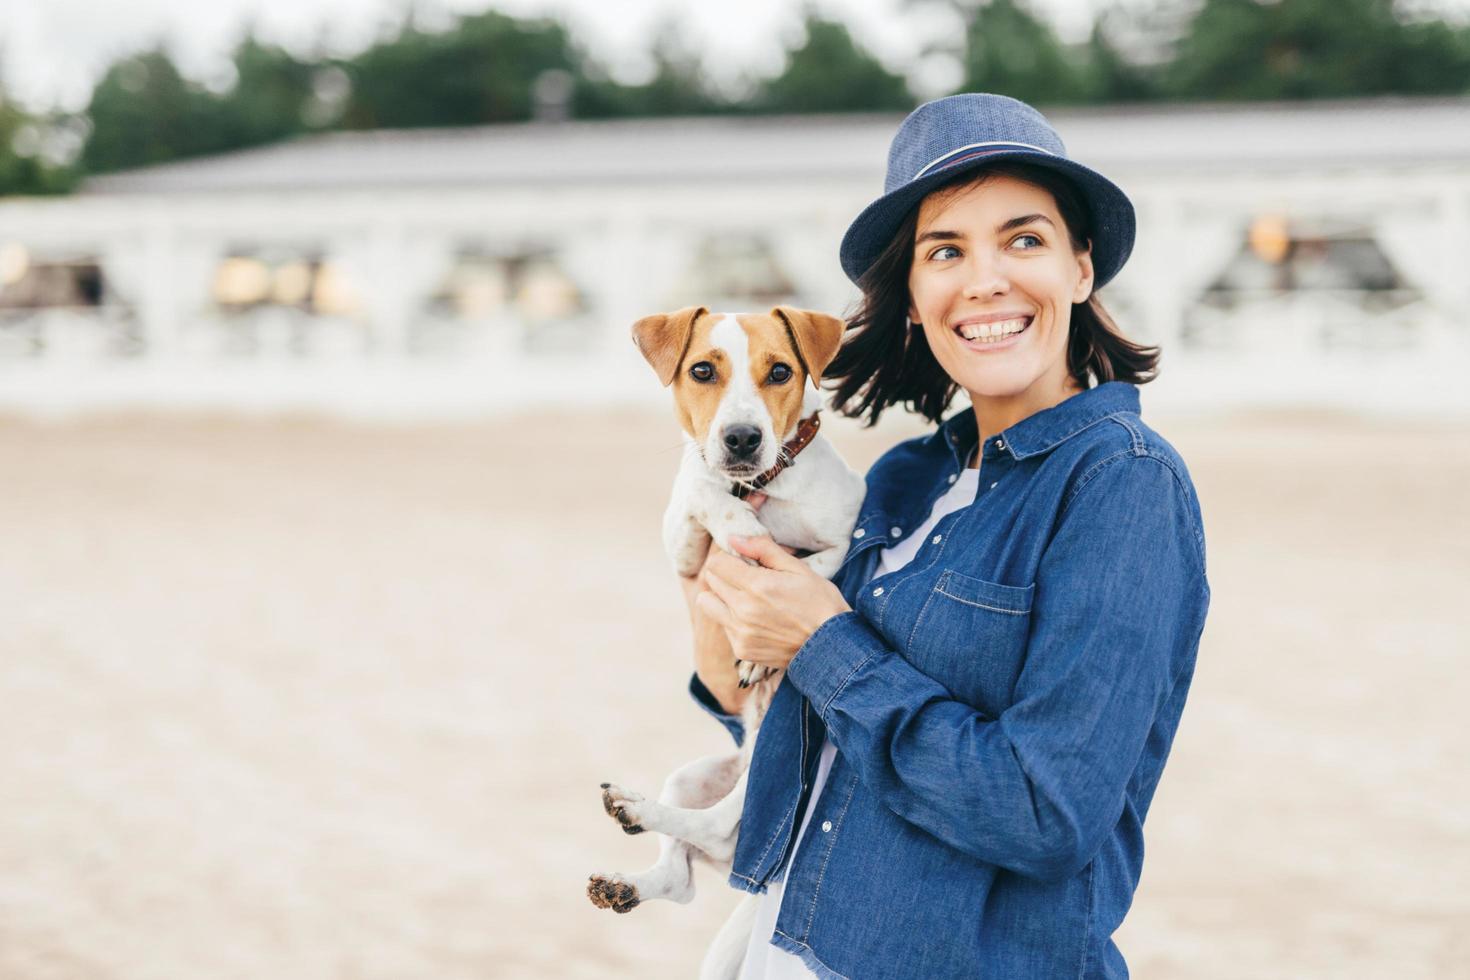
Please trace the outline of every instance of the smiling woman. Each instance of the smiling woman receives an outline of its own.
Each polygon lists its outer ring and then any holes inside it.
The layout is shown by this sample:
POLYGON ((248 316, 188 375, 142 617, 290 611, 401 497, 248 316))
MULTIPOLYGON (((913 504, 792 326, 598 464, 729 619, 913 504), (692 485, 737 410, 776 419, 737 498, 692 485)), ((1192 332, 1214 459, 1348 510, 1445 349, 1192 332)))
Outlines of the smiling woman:
MULTIPOLYGON (((1132 203, 1111 181, 1068 158, 1059 138, 1036 110, 1006 97, 972 94, 937 100, 911 113, 894 139, 885 194, 856 217, 842 245, 843 266, 865 299, 828 371, 839 410, 875 421, 888 406, 906 404, 938 423, 961 388, 973 407, 944 419, 934 434, 897 445, 872 466, 847 559, 828 584, 764 538, 733 542, 759 569, 712 548, 692 610, 723 627, 739 659, 785 670, 754 747, 731 882, 760 896, 739 976, 747 980, 805 977, 1006 977, 1122 980, 1129 971, 1114 940, 1142 871, 1142 827, 1183 709, 1209 599, 1200 512, 1187 469, 1170 445, 1141 421, 1137 385, 1153 377, 1158 351, 1125 339, 1094 295, 1126 262, 1135 235, 1132 203)), ((741 737, 731 698, 716 698, 702 673, 691 683, 694 695, 741 737)))
MULTIPOLYGON (((850 324, 852 332, 828 373, 836 382, 836 400, 875 423, 886 406, 905 403, 937 423, 960 388, 977 394, 941 360, 949 342, 941 323, 914 307, 920 296, 928 297, 965 275, 987 256, 975 254, 981 244, 990 246, 996 279, 990 286, 1004 294, 1011 276, 1019 275, 1023 285, 1035 278, 1036 257, 1052 271, 1070 255, 1078 262, 1078 284, 1067 305, 1053 304, 1053 345, 1064 344, 1065 357, 1050 360, 1081 391, 1091 380, 1145 383, 1156 375, 1159 349, 1131 341, 1120 332, 1098 296, 1091 256, 1089 212, 1075 185, 1050 170, 1018 161, 1004 161, 937 190, 904 217, 889 242, 858 280, 865 299, 850 324), (949 226, 962 218, 983 217, 997 222, 993 228, 977 227, 973 242, 961 240, 949 226), (938 255, 945 243, 955 250, 938 255)), ((976 340, 993 342, 994 327, 982 327, 976 340)), ((965 288, 986 288, 983 282, 965 288)))

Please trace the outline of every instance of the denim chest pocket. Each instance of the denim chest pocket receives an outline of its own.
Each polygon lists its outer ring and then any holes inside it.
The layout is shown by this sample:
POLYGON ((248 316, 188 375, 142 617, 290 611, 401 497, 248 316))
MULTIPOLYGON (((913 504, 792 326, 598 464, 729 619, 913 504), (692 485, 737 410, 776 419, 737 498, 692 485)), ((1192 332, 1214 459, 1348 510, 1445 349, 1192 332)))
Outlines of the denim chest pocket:
POLYGON ((1023 664, 1030 628, 1034 585, 1019 587, 989 582, 950 569, 943 572, 925 600, 908 638, 906 656, 919 670, 946 687, 955 698, 993 716, 1011 704, 1015 683, 1023 664))

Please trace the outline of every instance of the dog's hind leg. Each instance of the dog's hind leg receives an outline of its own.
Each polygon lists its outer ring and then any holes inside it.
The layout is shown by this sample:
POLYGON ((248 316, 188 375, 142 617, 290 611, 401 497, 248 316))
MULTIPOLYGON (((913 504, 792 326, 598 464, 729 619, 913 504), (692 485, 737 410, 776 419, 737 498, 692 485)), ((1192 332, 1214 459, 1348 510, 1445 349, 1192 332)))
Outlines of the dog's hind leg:
POLYGON ((646 800, 612 785, 605 792, 605 801, 611 800, 610 812, 616 811, 616 816, 625 829, 651 830, 687 841, 720 863, 732 860, 744 799, 746 772, 741 768, 738 779, 727 795, 712 806, 695 809, 646 800))
MULTIPOLYGON (((595 874, 589 879, 588 896, 595 905, 626 913, 644 901, 658 899, 687 903, 695 896, 692 872, 693 847, 686 841, 665 835, 660 838, 659 858, 652 867, 635 874, 595 874)), ((725 798, 742 773, 744 762, 739 752, 699 759, 675 771, 665 782, 658 804, 678 810, 707 807, 725 798)), ((628 833, 636 833, 644 829, 638 822, 632 806, 642 798, 610 785, 604 785, 604 806, 628 833)))

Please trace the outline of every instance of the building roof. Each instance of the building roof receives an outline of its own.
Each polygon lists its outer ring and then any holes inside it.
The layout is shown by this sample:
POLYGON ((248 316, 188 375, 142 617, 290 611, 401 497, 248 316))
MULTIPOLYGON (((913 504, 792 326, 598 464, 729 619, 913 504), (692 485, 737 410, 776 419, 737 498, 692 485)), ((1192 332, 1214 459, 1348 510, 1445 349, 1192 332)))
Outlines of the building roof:
MULTIPOLYGON (((587 183, 774 179, 819 182, 843 177, 880 183, 888 143, 901 117, 889 114, 797 117, 714 117, 511 124, 468 128, 330 133, 263 147, 98 176, 82 188, 89 194, 174 193, 587 183)), ((1103 170, 1184 169, 1232 170, 1313 166, 1470 163, 1470 99, 1388 99, 1338 102, 1165 105, 1057 109, 1047 113, 1076 159, 1103 170)))

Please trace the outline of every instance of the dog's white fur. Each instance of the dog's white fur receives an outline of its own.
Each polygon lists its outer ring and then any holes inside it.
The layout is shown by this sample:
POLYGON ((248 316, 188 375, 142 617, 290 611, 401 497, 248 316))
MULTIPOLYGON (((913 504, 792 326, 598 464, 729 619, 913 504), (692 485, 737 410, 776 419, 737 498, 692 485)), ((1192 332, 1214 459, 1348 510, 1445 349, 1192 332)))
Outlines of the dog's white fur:
MULTIPOLYGON (((761 491, 769 498, 758 511, 732 494, 724 434, 730 426, 754 425, 762 436, 756 472, 763 472, 775 464, 781 445, 795 436, 795 424, 782 434, 773 431, 772 417, 750 367, 757 352, 751 349, 753 336, 733 314, 718 315, 708 340, 726 356, 730 377, 704 439, 686 431, 686 449, 663 522, 664 545, 679 575, 693 575, 701 568, 712 539, 728 551, 730 535, 758 536, 768 533, 779 543, 810 553, 802 560, 822 577, 830 577, 843 562, 866 485, 820 434, 761 491)), ((740 751, 695 760, 670 774, 656 802, 612 784, 604 784, 603 806, 630 834, 652 829, 661 835, 658 862, 639 874, 598 874, 591 877, 587 891, 594 904, 625 913, 645 900, 664 899, 687 904, 695 894, 691 868, 696 858, 729 872, 737 839, 749 762, 762 719, 781 677, 781 672, 752 671, 742 663, 740 677, 753 684, 741 710, 746 734, 740 751)), ((747 896, 714 940, 701 967, 700 980, 734 980, 742 966, 754 918, 755 896, 747 896)), ((804 393, 799 418, 805 418, 822 406, 816 377, 811 377, 813 389, 804 393)), ((841 329, 831 317, 823 329, 841 329)), ((806 354, 794 353, 805 369, 806 354)), ((799 349, 803 341, 792 331, 799 349)))

